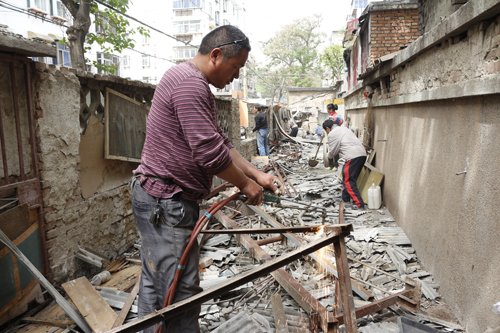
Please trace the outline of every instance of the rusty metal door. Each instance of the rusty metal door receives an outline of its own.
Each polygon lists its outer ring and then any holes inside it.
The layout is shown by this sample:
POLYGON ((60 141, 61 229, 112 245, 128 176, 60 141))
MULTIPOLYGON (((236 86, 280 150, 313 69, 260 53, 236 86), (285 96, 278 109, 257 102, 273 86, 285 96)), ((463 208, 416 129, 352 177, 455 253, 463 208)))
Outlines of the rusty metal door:
MULTIPOLYGON (((0 164, 0 227, 44 275, 48 275, 48 264, 45 237, 41 189, 37 161, 37 153, 31 84, 32 60, 26 57, 0 53, 0 145, 1 149, 0 164)), ((38 283, 3 245, 0 248, 0 281, 0 325, 14 315, 13 309, 24 308, 19 304, 27 301, 38 283)))

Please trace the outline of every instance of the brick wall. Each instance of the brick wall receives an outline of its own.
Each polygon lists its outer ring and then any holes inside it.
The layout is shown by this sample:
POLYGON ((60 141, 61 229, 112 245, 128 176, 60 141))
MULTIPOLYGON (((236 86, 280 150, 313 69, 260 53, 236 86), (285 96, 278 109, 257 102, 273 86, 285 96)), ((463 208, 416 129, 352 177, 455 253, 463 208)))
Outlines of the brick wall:
POLYGON ((400 47, 411 43, 419 37, 418 24, 418 9, 409 9, 405 10, 395 10, 377 11, 371 13, 371 34, 370 55, 369 60, 370 66, 377 59, 385 55, 398 51, 400 47))

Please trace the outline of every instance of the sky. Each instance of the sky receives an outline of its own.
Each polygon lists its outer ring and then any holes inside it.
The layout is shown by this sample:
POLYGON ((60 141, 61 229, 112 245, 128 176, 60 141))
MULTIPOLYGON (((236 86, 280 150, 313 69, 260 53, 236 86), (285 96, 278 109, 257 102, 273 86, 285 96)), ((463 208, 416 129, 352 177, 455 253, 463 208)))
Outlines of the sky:
POLYGON ((296 19, 298 19, 320 13, 323 17, 322 30, 330 37, 331 31, 345 28, 346 24, 346 19, 350 6, 351 0, 323 0, 293 1, 261 0, 242 0, 246 9, 246 27, 244 27, 250 39, 252 50, 251 52, 255 55, 257 62, 265 62, 265 57, 260 49, 259 41, 264 41, 274 36, 276 32, 280 30, 281 26, 291 23, 296 19))

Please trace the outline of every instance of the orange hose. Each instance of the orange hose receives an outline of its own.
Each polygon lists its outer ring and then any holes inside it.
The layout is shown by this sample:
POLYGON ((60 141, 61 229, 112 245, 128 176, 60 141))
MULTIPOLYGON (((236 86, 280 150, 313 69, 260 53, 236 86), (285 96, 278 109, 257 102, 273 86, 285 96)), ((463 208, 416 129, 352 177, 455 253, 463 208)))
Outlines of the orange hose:
MULTIPOLYGON (((182 256, 179 262, 178 267, 175 274, 174 279, 168 291, 164 302, 163 307, 165 307, 172 304, 174 298, 177 285, 184 271, 184 267, 189 259, 191 249, 199 234, 203 228, 210 218, 205 215, 203 215, 196 223, 190 238, 190 240, 184 251, 182 256)), ((239 197, 241 193, 236 193, 228 198, 211 206, 207 211, 207 215, 211 216, 218 211, 229 202, 234 200, 239 197)), ((164 324, 160 323, 154 333, 162 333, 163 331, 164 324)))

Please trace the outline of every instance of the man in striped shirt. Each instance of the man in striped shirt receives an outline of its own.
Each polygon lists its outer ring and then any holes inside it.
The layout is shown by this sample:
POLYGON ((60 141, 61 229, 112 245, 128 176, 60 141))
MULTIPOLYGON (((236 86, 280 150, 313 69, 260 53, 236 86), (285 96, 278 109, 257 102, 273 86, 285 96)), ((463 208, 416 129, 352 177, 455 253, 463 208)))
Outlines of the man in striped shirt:
MULTIPOLYGON (((147 121, 146 138, 142 153, 141 164, 133 173, 140 178, 133 185, 133 209, 137 227, 142 241, 141 251, 142 271, 139 295, 139 316, 143 316, 161 308, 168 289, 172 282, 180 259, 199 215, 197 200, 210 192, 213 176, 217 176, 237 186, 248 198, 247 204, 258 205, 264 200, 262 186, 278 194, 279 179, 259 171, 236 151, 217 123, 217 111, 214 97, 210 89, 209 84, 221 89, 238 77, 240 68, 244 66, 251 48, 247 37, 237 27, 223 26, 212 31, 203 38, 198 54, 189 61, 171 68, 165 73, 157 87, 147 121), (155 218, 152 212, 157 212, 160 218, 155 218)), ((174 303, 200 292, 198 269, 198 247, 196 242, 191 251, 190 257, 176 291, 174 303)), ((182 315, 166 320, 165 324, 167 333, 184 332, 199 332, 198 318, 200 306, 182 315)), ((155 328, 148 328, 144 332, 153 332, 155 328)))

